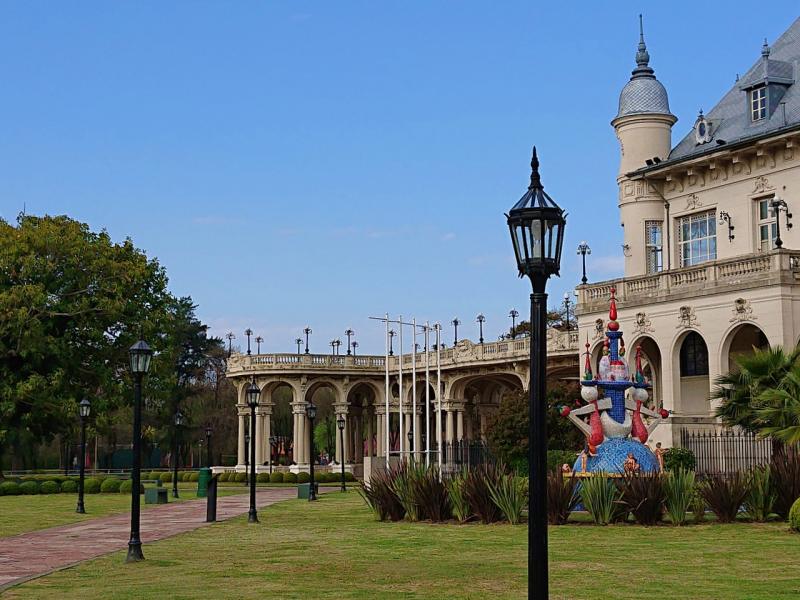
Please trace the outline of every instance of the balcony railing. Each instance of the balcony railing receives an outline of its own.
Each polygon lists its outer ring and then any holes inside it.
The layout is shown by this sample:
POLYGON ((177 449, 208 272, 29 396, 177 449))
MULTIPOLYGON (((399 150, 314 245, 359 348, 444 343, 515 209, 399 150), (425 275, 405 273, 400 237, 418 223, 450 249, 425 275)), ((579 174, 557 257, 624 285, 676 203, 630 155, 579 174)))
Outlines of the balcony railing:
POLYGON ((617 300, 623 305, 627 302, 644 303, 668 299, 682 293, 702 295, 718 292, 729 286, 740 286, 745 287, 760 286, 773 280, 777 283, 800 283, 800 252, 781 249, 766 253, 713 261, 690 267, 669 270, 656 274, 601 282, 578 287, 578 313, 583 314, 607 308, 611 288, 615 287, 617 300))

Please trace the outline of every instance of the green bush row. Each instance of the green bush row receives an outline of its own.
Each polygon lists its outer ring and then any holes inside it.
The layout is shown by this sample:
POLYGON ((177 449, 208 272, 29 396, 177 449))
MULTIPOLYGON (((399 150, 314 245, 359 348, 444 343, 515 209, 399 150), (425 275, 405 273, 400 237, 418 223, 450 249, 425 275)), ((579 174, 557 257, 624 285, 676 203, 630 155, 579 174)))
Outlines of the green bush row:
MULTIPOLYGON (((80 484, 70 478, 61 483, 51 480, 47 480, 39 482, 30 480, 21 482, 11 481, 3 481, 0 485, 0 496, 29 495, 67 493, 77 493, 80 484)), ((95 478, 86 478, 84 482, 84 492, 88 494, 107 493, 115 493, 130 494, 132 489, 132 480, 122 480, 115 478, 106 478, 102 480, 95 478)), ((140 485, 142 494, 145 486, 140 485)))

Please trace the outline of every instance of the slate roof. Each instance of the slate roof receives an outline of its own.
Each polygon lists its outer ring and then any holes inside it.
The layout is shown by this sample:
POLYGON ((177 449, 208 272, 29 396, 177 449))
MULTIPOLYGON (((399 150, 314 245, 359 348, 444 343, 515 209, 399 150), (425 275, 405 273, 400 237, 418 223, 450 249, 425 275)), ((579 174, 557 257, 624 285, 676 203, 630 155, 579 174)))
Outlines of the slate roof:
POLYGON ((693 129, 673 148, 669 156, 669 162, 677 161, 721 148, 716 141, 723 139, 726 145, 759 137, 785 129, 796 128, 800 123, 800 86, 797 81, 800 70, 800 17, 767 50, 763 51, 762 55, 740 80, 734 85, 713 109, 706 114, 706 119, 711 122, 711 143, 697 144, 693 129), (751 122, 746 87, 766 80, 770 82, 791 83, 779 102, 785 103, 785 121, 783 107, 777 106, 769 117, 760 121, 751 122))

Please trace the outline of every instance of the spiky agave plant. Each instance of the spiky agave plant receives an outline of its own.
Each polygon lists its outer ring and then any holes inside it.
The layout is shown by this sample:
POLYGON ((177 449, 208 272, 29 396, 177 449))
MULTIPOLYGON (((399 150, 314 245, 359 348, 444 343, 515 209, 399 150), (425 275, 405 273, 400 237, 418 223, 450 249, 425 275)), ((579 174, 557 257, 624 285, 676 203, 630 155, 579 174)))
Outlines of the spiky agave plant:
POLYGON ((689 469, 678 468, 671 471, 664 476, 663 484, 665 495, 665 508, 672 524, 680 526, 685 524, 687 520, 687 514, 692 505, 695 491, 695 473, 689 469))
POLYGON ((416 471, 409 481, 412 499, 418 511, 417 518, 422 519, 427 519, 434 522, 441 522, 449 519, 451 515, 451 505, 447 485, 436 466, 423 467, 416 471))
POLYGON ((606 525, 613 521, 618 510, 616 504, 620 501, 621 494, 618 488, 605 473, 599 472, 590 477, 582 479, 580 485, 580 496, 583 504, 595 524, 606 525))
POLYGON ((470 510, 484 523, 491 523, 501 520, 502 512, 492 499, 491 494, 491 486, 497 485, 500 477, 504 472, 504 467, 489 463, 485 463, 475 468, 468 473, 464 482, 464 491, 470 505, 470 510))
POLYGON ((469 520, 473 514, 471 510, 469 501, 466 495, 465 488, 465 481, 467 474, 465 470, 453 475, 446 480, 449 498, 453 516, 460 522, 463 523, 469 520))
POLYGON ((523 509, 526 505, 525 482, 523 478, 514 474, 501 474, 496 482, 489 482, 489 490, 491 498, 494 503, 501 511, 507 520, 512 524, 516 524, 520 522, 523 509))
POLYGON ((741 507, 748 492, 747 479, 738 471, 732 474, 710 474, 700 487, 700 492, 708 506, 721 523, 729 523, 734 521, 741 507))
POLYGON ((570 514, 574 509, 580 498, 577 492, 578 486, 577 479, 572 475, 566 478, 560 469, 554 469, 548 474, 547 485, 547 501, 548 523, 552 525, 561 525, 566 523, 570 514))
POLYGON ((760 522, 766 522, 769 516, 772 512, 775 501, 777 495, 771 481, 771 472, 768 466, 752 468, 748 476, 748 491, 744 501, 744 507, 749 516, 755 521, 760 522))
POLYGON ((642 525, 653 525, 659 522, 663 514, 665 495, 662 475, 657 472, 647 472, 643 473, 626 473, 621 480, 621 502, 635 518, 636 522, 642 525))

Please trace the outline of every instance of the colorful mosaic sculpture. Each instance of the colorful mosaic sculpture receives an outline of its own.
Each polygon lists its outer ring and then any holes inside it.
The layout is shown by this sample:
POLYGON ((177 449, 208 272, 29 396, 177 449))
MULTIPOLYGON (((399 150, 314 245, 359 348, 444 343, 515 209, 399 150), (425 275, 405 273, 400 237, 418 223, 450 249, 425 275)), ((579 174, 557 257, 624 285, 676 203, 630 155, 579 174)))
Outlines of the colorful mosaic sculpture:
POLYGON ((564 409, 561 414, 567 417, 587 436, 586 446, 573 467, 576 472, 594 472, 619 473, 634 471, 652 472, 660 470, 659 462, 653 452, 645 445, 651 433, 670 414, 664 410, 657 412, 648 406, 650 384, 642 370, 641 348, 637 346, 635 354, 635 373, 630 374, 625 359, 625 348, 618 322, 615 291, 612 287, 610 302, 609 319, 597 375, 592 372, 588 339, 586 343, 584 374, 581 384, 581 396, 586 404, 576 410, 564 409))

